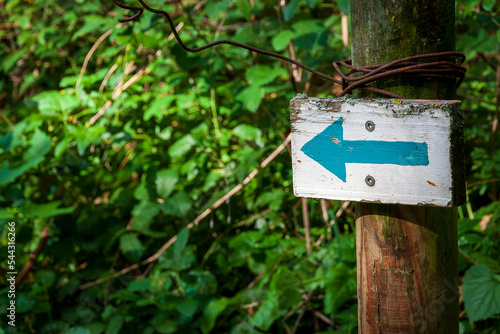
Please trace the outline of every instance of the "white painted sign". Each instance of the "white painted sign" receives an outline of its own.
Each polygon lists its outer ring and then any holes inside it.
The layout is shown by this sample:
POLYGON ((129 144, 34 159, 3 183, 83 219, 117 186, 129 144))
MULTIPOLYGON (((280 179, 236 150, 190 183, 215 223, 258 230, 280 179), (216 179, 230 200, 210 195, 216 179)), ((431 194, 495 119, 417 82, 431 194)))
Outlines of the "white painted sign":
POLYGON ((399 100, 374 100, 314 98, 296 98, 291 100, 292 152, 294 190, 295 196, 366 202, 389 203, 415 205, 450 206, 462 205, 465 199, 465 177, 464 172, 462 115, 459 101, 399 100))

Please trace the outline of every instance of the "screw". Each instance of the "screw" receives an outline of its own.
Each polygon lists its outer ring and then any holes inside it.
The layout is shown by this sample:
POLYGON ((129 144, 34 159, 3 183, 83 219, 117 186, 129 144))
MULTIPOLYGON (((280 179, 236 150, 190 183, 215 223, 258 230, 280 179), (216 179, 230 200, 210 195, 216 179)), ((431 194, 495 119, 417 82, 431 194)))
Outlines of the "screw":
POLYGON ((371 187, 373 187, 375 185, 375 181, 374 177, 370 176, 372 175, 367 175, 365 179, 366 184, 371 187))
POLYGON ((374 131, 375 127, 375 123, 372 121, 367 121, 365 124, 365 128, 370 132, 374 131))

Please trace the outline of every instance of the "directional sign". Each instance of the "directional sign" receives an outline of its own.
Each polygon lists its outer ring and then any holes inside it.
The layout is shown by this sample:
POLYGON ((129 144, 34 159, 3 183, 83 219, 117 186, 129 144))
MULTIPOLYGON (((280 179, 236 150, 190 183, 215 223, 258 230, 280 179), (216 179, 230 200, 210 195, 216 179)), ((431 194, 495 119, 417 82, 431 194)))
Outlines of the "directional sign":
POLYGON ((292 149, 294 184, 294 192, 296 196, 384 203, 395 203, 415 205, 455 206, 463 204, 465 195, 463 151, 463 128, 459 101, 397 100, 370 100, 307 98, 296 98, 291 101, 292 149))
POLYGON ((343 181, 346 182, 346 163, 379 164, 390 164, 410 166, 426 166, 429 164, 427 143, 421 143, 398 141, 391 142, 387 141, 368 141, 364 140, 350 141, 343 139, 342 117, 341 117, 302 147, 301 151, 324 167, 343 181), (383 156, 379 152, 387 152, 383 156))

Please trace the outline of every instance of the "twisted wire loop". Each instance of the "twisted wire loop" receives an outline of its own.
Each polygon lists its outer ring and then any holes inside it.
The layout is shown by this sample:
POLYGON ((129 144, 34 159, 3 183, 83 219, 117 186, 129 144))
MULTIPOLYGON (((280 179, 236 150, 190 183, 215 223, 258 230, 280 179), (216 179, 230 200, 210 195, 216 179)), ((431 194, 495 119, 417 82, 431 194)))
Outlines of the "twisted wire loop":
POLYGON ((199 52, 220 44, 231 45, 288 62, 331 82, 342 85, 343 89, 336 97, 341 97, 351 92, 355 89, 360 88, 391 97, 403 99, 406 97, 388 91, 367 85, 372 82, 397 76, 429 78, 444 80, 455 80, 458 88, 465 77, 466 68, 461 66, 465 60, 464 54, 453 51, 419 55, 402 58, 382 65, 371 65, 360 67, 353 66, 350 59, 333 62, 333 67, 341 78, 340 80, 315 70, 295 60, 276 53, 260 49, 237 42, 226 40, 220 40, 195 48, 187 47, 180 37, 170 16, 166 11, 150 7, 142 0, 138 0, 142 7, 126 5, 116 0, 111 0, 118 6, 124 9, 138 11, 133 16, 121 18, 118 22, 130 22, 141 16, 145 9, 150 12, 163 15, 166 19, 178 43, 187 52, 199 52), (421 60, 432 58, 445 58, 455 57, 456 62, 445 60, 426 62, 421 60), (347 73, 342 72, 341 67, 347 68, 347 73), (362 73, 356 77, 351 75, 362 73))
POLYGON ((363 88, 381 94, 397 98, 404 98, 403 96, 370 86, 365 85, 375 81, 386 79, 397 76, 410 77, 417 77, 429 79, 444 80, 450 80, 455 81, 458 89, 464 78, 467 69, 461 66, 465 60, 465 55, 461 53, 451 51, 411 56, 403 58, 381 65, 371 65, 360 67, 353 66, 351 60, 345 60, 333 62, 333 65, 338 74, 342 77, 342 83, 343 91, 336 96, 341 97, 357 88, 363 88), (436 60, 428 62, 417 61, 424 60, 429 58, 433 59, 446 58, 444 59, 455 58, 456 62, 444 60, 436 60), (345 73, 341 70, 340 66, 344 67, 349 70, 345 73), (361 75, 350 77, 352 75, 361 73, 361 75))

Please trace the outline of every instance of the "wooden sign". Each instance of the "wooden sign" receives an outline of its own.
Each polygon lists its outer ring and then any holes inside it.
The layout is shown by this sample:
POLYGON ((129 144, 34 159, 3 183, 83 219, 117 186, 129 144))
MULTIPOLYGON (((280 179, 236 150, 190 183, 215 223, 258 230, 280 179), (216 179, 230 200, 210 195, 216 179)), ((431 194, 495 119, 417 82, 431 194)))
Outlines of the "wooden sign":
POLYGON ((380 100, 313 98, 299 96, 291 100, 292 153, 294 192, 296 196, 303 197, 414 205, 449 206, 459 206, 465 203, 465 168, 464 163, 462 114, 459 101, 400 100, 390 99, 380 100))

